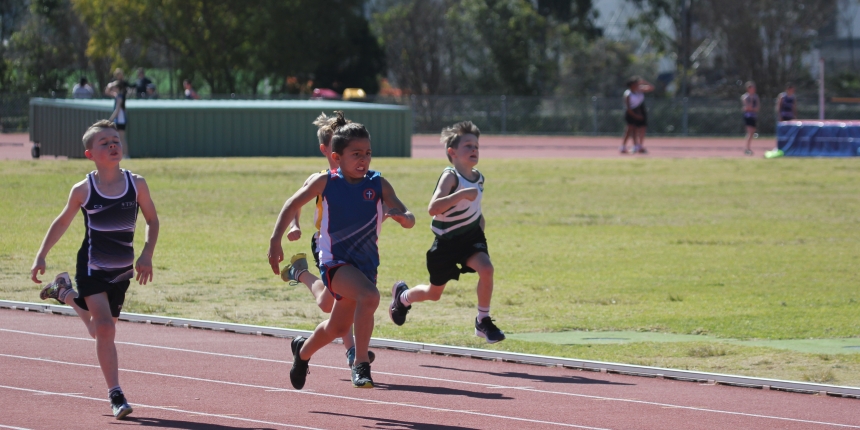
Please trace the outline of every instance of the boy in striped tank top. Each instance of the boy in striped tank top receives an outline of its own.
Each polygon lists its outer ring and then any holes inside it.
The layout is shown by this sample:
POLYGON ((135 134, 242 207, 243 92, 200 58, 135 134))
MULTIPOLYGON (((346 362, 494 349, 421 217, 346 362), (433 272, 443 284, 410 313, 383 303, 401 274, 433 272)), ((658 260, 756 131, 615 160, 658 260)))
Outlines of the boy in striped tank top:
POLYGON ((282 239, 301 206, 321 195, 322 206, 319 241, 319 267, 325 287, 335 300, 329 319, 321 323, 308 338, 298 336, 292 340, 293 365, 290 371, 290 381, 294 388, 302 390, 309 372, 309 361, 314 353, 337 338, 347 335, 350 326, 354 326, 355 363, 352 369, 352 384, 358 388, 373 388, 368 348, 374 325, 374 313, 379 304, 379 292, 376 285, 379 256, 377 241, 383 219, 387 216, 407 229, 415 225, 414 217, 397 197, 393 187, 377 172, 370 170, 371 152, 370 135, 362 124, 346 122, 341 112, 337 112, 337 117, 331 126, 333 133, 331 144, 334 161, 338 163, 339 169, 315 175, 286 202, 279 215, 270 242, 268 255, 270 265, 276 274, 279 270, 279 264, 283 259, 282 239), (389 208, 387 214, 383 212, 383 201, 389 208))
POLYGON ((430 285, 418 285, 410 290, 404 281, 396 282, 392 288, 392 301, 389 308, 389 316, 396 325, 403 325, 412 304, 428 300, 437 301, 441 296, 448 281, 458 280, 461 273, 477 272, 479 276, 477 287, 478 305, 475 323, 475 334, 490 343, 495 343, 505 339, 505 335, 494 323, 490 315, 490 307, 493 289, 493 275, 494 269, 489 256, 487 242, 484 232, 485 222, 481 211, 484 177, 475 167, 479 160, 479 128, 469 121, 464 121, 442 130, 441 142, 445 145, 447 156, 453 167, 447 167, 440 176, 428 208, 429 214, 433 217, 431 228, 436 237, 425 258, 430 277, 430 285))
MULTIPOLYGON (((323 281, 308 270, 306 254, 300 253, 292 256, 289 263, 281 269, 280 275, 283 280, 292 284, 301 283, 308 287, 314 297, 319 308, 325 313, 331 313, 335 298, 327 291, 323 281)), ((328 116, 323 112, 312 124, 318 127, 317 134, 320 152, 327 158, 329 168, 311 176, 305 181, 305 185, 318 174, 327 174, 338 169, 338 164, 332 159, 331 142, 333 133, 331 126, 337 118, 328 116)), ((318 243, 321 224, 322 201, 321 196, 317 196, 315 204, 314 223, 316 230, 311 237, 311 250, 315 263, 315 267, 319 268, 319 250, 318 243)), ((351 326, 347 335, 341 338, 346 351, 347 363, 350 368, 354 365, 355 357, 355 346, 353 330, 351 326)), ((300 210, 290 224, 287 235, 288 241, 295 241, 301 239, 300 210)), ((370 364, 375 360, 375 355, 372 351, 368 351, 370 364)), ((352 122, 346 119, 347 123, 352 122)))
POLYGON ((73 291, 71 280, 66 272, 57 275, 54 281, 42 289, 40 296, 43 300, 52 298, 72 307, 84 322, 91 337, 95 338, 97 357, 107 385, 113 413, 116 419, 121 419, 132 412, 119 385, 117 352, 114 341, 117 321, 124 302, 125 294, 136 269, 136 279, 142 286, 153 279, 152 257, 159 230, 157 213, 145 179, 119 167, 123 155, 122 146, 115 124, 106 119, 92 125, 83 136, 86 157, 95 163, 97 169, 73 186, 66 207, 52 223, 42 243, 31 269, 31 279, 39 284, 38 275, 45 273, 47 254, 68 229, 78 210, 84 215, 85 237, 78 254, 75 280, 79 291, 73 291), (146 239, 143 251, 134 265, 133 241, 138 211, 142 213, 146 221, 146 239))

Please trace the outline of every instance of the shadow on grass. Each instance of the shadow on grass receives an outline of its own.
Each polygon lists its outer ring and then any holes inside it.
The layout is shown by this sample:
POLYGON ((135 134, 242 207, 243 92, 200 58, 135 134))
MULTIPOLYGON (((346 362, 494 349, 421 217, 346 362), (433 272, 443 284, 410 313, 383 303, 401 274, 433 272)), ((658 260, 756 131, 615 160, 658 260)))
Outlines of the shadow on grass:
POLYGON ((399 428, 415 430, 477 430, 476 428, 470 427, 454 426, 439 424, 435 424, 415 422, 384 418, 378 418, 367 416, 361 416, 328 412, 323 412, 311 411, 311 413, 335 416, 341 417, 356 418, 367 420, 374 420, 376 422, 373 428, 399 428))
POLYGON ((636 384, 613 382, 603 380, 574 376, 557 376, 535 375, 519 372, 494 372, 455 368, 431 365, 421 365, 421 367, 445 370, 449 370, 473 373, 477 373, 500 377, 511 378, 526 380, 537 382, 558 383, 568 383, 588 385, 614 385, 631 386, 636 384))

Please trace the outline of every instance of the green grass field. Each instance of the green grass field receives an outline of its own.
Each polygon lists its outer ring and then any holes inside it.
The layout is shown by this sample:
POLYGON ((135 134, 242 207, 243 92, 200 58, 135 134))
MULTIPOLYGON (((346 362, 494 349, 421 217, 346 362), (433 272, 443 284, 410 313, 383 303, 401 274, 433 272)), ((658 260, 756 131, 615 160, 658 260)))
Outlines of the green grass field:
MULTIPOLYGON (((432 240, 426 206, 445 160, 375 159, 372 166, 386 176, 418 220, 412 231, 387 221, 380 239, 381 261, 378 284, 383 295, 374 335, 379 337, 705 371, 860 386, 860 353, 819 354, 710 342, 710 338, 757 339, 860 338, 860 292, 857 271, 860 260, 860 167, 854 159, 640 159, 485 160, 478 166, 486 176, 484 203, 490 252, 497 271, 492 315, 507 333, 619 330, 709 335, 700 342, 564 345, 510 339, 489 347, 473 335, 476 275, 450 283, 441 301, 416 304, 403 327, 395 327, 386 316, 391 283, 402 278, 412 285, 428 281, 423 257, 432 240)), ((131 287, 125 311, 307 329, 324 318, 304 286, 289 286, 272 274, 266 259, 268 240, 280 207, 309 174, 323 167, 323 159, 196 159, 128 160, 122 165, 146 177, 159 212, 161 231, 155 255, 155 283, 131 287)), ((39 288, 28 279, 29 268, 49 224, 64 206, 71 185, 93 168, 91 161, 0 161, 0 299, 37 302, 39 288)), ((48 257, 48 275, 74 270, 74 258, 83 236, 81 216, 48 257)), ((298 242, 284 244, 286 254, 308 251, 311 207, 304 211, 305 236, 298 242)), ((143 236, 141 227, 136 239, 140 250, 143 236)))

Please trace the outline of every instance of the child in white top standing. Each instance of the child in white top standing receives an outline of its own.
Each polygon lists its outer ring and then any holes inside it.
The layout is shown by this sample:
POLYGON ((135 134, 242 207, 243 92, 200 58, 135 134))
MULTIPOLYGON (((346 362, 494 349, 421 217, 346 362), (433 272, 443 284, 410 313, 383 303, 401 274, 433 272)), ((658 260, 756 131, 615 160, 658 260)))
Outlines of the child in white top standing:
POLYGON ((475 334, 490 343, 495 343, 505 339, 505 335, 494 323, 489 314, 493 290, 494 268, 489 256, 487 242, 484 232, 485 222, 481 208, 481 203, 484 185, 484 176, 475 168, 479 160, 479 128, 468 120, 443 129, 441 136, 449 161, 454 165, 445 169, 439 179, 427 211, 433 218, 431 228, 436 237, 425 258, 430 277, 430 285, 418 285, 410 290, 404 281, 396 282, 392 288, 392 299, 389 309, 390 318, 397 325, 403 325, 412 304, 429 300, 438 301, 450 280, 458 280, 461 273, 477 272, 479 276, 477 287, 478 306, 475 322, 475 334))

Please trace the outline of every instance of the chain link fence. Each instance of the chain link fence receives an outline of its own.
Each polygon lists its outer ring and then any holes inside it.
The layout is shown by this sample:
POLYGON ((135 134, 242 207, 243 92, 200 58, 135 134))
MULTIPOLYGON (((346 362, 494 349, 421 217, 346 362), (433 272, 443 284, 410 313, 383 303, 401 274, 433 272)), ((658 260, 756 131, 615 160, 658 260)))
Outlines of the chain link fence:
MULTIPOLYGON (((436 134, 444 127, 463 120, 473 120, 486 134, 587 135, 619 135, 623 133, 625 108, 620 97, 563 98, 490 96, 416 96, 390 97, 370 96, 362 102, 408 105, 412 108, 414 133, 436 134)), ((741 136, 745 133, 739 97, 734 99, 700 98, 647 98, 648 134, 658 136, 741 136)), ((30 97, 52 97, 49 95, 0 94, 0 122, 5 132, 24 132, 29 129, 28 109, 30 97)), ((776 122, 774 108, 775 100, 763 99, 758 121, 758 134, 775 135, 776 122)), ((827 102, 826 107, 826 119, 860 119, 860 104, 837 103, 827 102)), ((205 99, 268 100, 308 100, 309 96, 283 95, 252 95, 218 94, 201 96, 205 99)), ((801 119, 818 118, 817 100, 814 96, 802 97, 798 97, 798 114, 801 119)), ((160 96, 165 99, 182 97, 160 96)))

